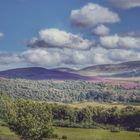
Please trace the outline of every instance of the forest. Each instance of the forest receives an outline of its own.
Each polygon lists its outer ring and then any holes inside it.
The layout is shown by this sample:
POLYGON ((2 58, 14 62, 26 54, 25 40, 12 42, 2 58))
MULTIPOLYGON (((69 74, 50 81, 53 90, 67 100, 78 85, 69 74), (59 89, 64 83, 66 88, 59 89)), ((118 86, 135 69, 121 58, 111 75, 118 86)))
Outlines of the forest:
POLYGON ((101 82, 70 80, 61 81, 57 80, 34 80, 14 79, 10 79, 0 78, 0 91, 16 99, 22 98, 27 99, 31 99, 37 101, 46 101, 61 102, 70 103, 78 101, 88 101, 109 102, 114 102, 135 103, 140 103, 140 85, 139 81, 129 82, 123 82, 121 81, 115 82, 111 80, 109 83, 102 81, 101 82))

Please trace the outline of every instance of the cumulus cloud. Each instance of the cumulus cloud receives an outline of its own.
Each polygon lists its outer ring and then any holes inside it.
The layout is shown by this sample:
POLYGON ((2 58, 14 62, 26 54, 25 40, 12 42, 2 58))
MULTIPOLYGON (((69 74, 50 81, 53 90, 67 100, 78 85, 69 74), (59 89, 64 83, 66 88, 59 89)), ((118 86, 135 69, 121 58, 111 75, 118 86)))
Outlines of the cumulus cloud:
POLYGON ((140 52, 138 52, 130 50, 126 50, 116 49, 115 51, 111 51, 113 50, 109 51, 108 55, 109 59, 110 59, 114 62, 130 61, 135 60, 140 60, 140 52))
POLYGON ((4 36, 4 33, 0 32, 0 38, 4 36))
POLYGON ((40 31, 39 33, 39 37, 37 38, 33 38, 33 39, 29 41, 28 46, 28 47, 33 48, 58 48, 65 49, 63 48, 79 49, 83 50, 91 48, 94 43, 94 41, 90 41, 87 39, 83 39, 80 35, 76 35, 71 33, 68 33, 64 31, 54 28, 50 28, 52 29, 45 29, 40 31))
POLYGON ((109 0, 110 3, 115 6, 123 9, 128 9, 138 7, 140 7, 140 0, 109 0))
POLYGON ((140 48, 140 37, 126 36, 122 36, 115 34, 115 35, 100 37, 100 42, 102 46, 108 49, 118 49, 116 48, 123 49, 133 49, 140 48))
POLYGON ((92 49, 84 51, 80 50, 76 50, 66 49, 62 50, 58 49, 54 51, 50 50, 43 49, 34 49, 26 51, 21 54, 22 58, 23 59, 27 62, 33 65, 46 66, 51 66, 72 65, 79 65, 98 64, 109 63, 111 62, 107 57, 105 54, 106 54, 106 49, 100 48, 92 48, 92 49))
POLYGON ((12 63, 17 63, 21 62, 21 59, 19 55, 17 54, 13 54, 5 52, 0 52, 0 65, 10 65, 12 63))
POLYGON ((46 66, 54 66, 54 65, 56 66, 61 64, 62 63, 62 59, 63 57, 61 53, 60 52, 56 52, 50 51, 40 49, 36 49, 34 50, 29 50, 22 53, 21 56, 24 60, 25 61, 28 63, 35 65, 46 66))
POLYGON ((50 49, 33 49, 25 51, 19 54, 15 54, 3 53, 0 54, 0 66, 4 66, 18 64, 21 62, 29 66, 42 66, 48 68, 48 67, 65 66, 69 66, 74 67, 92 65, 99 64, 118 63, 126 61, 139 60, 140 60, 140 52, 132 50, 110 49, 105 49, 99 46, 95 48, 90 48, 92 49, 84 51, 80 50, 64 49, 65 50, 59 49, 54 50, 50 49))
POLYGON ((126 61, 139 60, 140 58, 140 52, 129 50, 113 49, 115 50, 108 50, 101 47, 96 47, 98 48, 92 48, 89 50, 84 51, 78 50, 74 50, 68 49, 52 51, 52 50, 37 49, 25 51, 25 52, 21 54, 23 60, 32 65, 35 65, 47 67, 60 66, 64 65, 67 66, 71 65, 72 66, 87 65, 104 64, 113 63, 117 63, 126 61))
POLYGON ((110 29, 104 25, 100 24, 102 25, 97 26, 96 28, 92 30, 92 33, 96 35, 103 36, 108 35, 110 33, 110 29))
POLYGON ((80 9, 72 10, 71 13, 70 18, 73 25, 80 27, 92 27, 98 24, 109 23, 115 23, 120 21, 119 15, 116 13, 105 7, 101 6, 97 4, 91 3, 89 3, 80 9))

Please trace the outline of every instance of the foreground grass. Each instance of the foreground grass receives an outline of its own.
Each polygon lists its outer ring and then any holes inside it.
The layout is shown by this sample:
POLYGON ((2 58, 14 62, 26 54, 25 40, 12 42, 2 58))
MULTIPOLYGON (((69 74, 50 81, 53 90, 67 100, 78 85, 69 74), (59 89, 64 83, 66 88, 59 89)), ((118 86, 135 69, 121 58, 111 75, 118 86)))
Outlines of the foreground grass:
MULTIPOLYGON (((61 139, 63 135, 67 136, 67 140, 140 140, 139 133, 133 132, 123 131, 114 133, 109 131, 110 130, 96 129, 89 129, 73 128, 67 128, 55 127, 54 129, 54 133, 59 135, 59 136, 61 139)), ((0 122, 0 140, 20 140, 18 136, 13 132, 1 121, 0 122)), ((57 140, 55 139, 43 139, 46 140, 57 140)))
POLYGON ((0 121, 0 140, 19 140, 19 137, 7 127, 5 123, 1 120, 0 121))
MULTIPOLYGON (((55 133, 59 135, 59 137, 62 137, 63 135, 67 136, 67 140, 140 140, 139 133, 133 132, 121 131, 123 132, 110 132, 109 130, 95 129, 87 129, 71 128, 55 128, 55 133)), ((54 139, 44 139, 47 140, 56 140, 54 139)))

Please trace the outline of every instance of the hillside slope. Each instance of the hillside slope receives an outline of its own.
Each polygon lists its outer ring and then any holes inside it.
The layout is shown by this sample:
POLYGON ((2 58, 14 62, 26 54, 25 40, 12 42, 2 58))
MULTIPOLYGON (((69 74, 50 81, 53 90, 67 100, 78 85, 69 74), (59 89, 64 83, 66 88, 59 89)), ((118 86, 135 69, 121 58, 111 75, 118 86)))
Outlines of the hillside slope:
POLYGON ((123 77, 121 76, 126 77, 135 77, 140 76, 140 61, 129 61, 131 62, 127 62, 118 64, 109 64, 99 65, 88 67, 85 68, 78 71, 78 74, 89 76, 102 75, 104 76, 123 77))
POLYGON ((75 80, 80 79, 84 80, 85 78, 85 81, 87 77, 81 76, 77 74, 66 72, 50 69, 51 70, 39 67, 30 67, 28 68, 20 68, 14 69, 3 71, 0 72, 0 77, 7 78, 12 78, 14 79, 19 78, 23 79, 38 80, 44 80, 53 79, 60 80, 58 79, 65 80, 71 80, 71 79, 75 80))
POLYGON ((111 64, 97 65, 88 67, 78 70, 73 69, 69 68, 63 68, 47 69, 39 67, 35 67, 21 68, 13 69, 4 71, 0 71, 0 77, 8 78, 12 78, 14 79, 18 78, 34 80, 48 80, 52 79, 57 80, 88 80, 92 79, 92 80, 98 76, 102 77, 140 77, 140 61, 130 61, 132 62, 128 62, 117 64, 111 64))

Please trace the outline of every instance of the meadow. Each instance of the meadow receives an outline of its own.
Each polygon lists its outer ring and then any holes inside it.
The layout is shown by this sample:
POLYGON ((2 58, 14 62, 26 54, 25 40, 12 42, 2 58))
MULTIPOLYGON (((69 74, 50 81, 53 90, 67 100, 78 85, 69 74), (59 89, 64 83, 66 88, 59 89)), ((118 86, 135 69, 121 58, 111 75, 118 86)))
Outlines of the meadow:
MULTIPOLYGON (((89 129, 73 128, 56 128, 54 129, 55 133, 59 135, 59 137, 62 137, 63 135, 67 136, 67 139, 70 140, 140 140, 139 133, 134 132, 122 131, 117 133, 116 131, 116 133, 114 132, 115 133, 108 131, 110 130, 96 129, 89 129)), ((56 140, 54 139, 43 139, 46 140, 56 140)))
POLYGON ((1 120, 0 121, 0 140, 19 140, 19 137, 6 126, 8 125, 1 120))
MULTIPOLYGON (((133 132, 123 131, 114 133, 109 131, 110 130, 96 129, 89 129, 73 128, 69 128, 55 127, 54 129, 54 133, 57 134, 58 134, 58 138, 62 139, 62 136, 67 136, 67 140, 140 140, 139 133, 135 132, 133 132)), ((0 140, 20 140, 19 136, 18 136, 7 127, 5 126, 0 126, 0 140)), ((58 140, 56 139, 43 139, 46 140, 58 140)))
MULTIPOLYGON (((62 105, 66 106, 64 105, 75 108, 79 108, 80 110, 80 108, 91 107, 102 107, 107 109, 111 108, 116 107, 120 109, 122 109, 128 106, 134 107, 138 109, 140 109, 140 105, 138 103, 134 103, 128 104, 130 103, 125 103, 111 102, 110 103, 106 102, 102 102, 88 101, 90 102, 85 101, 81 101, 81 102, 65 103, 55 102, 56 105, 62 105)), ((50 104, 54 104, 54 102, 47 102, 50 104)))

